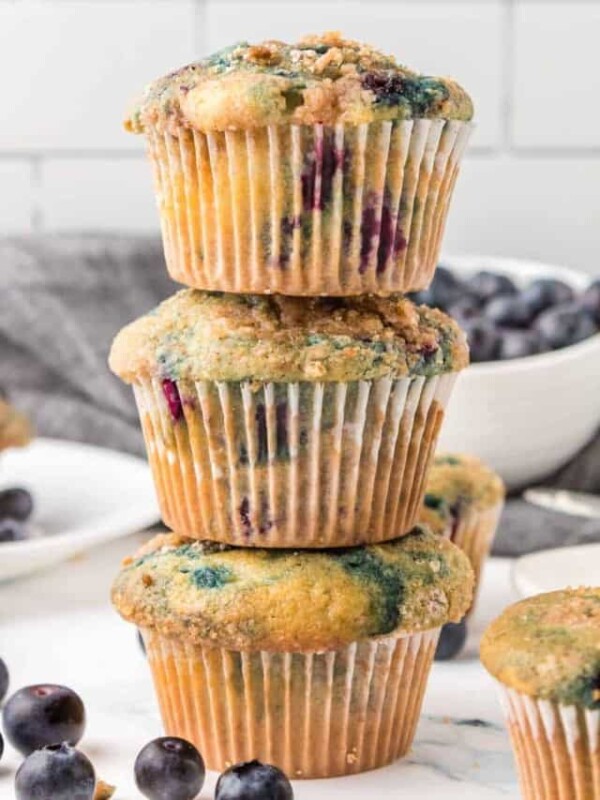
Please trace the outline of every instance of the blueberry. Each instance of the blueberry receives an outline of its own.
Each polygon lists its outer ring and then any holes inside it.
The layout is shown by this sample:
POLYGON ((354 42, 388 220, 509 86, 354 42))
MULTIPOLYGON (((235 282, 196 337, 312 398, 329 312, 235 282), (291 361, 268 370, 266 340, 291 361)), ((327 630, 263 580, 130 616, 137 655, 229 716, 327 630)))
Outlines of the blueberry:
POLYGON ((378 101, 383 102, 392 100, 399 95, 406 94, 407 90, 407 82, 403 76, 391 74, 386 71, 368 72, 363 73, 361 80, 363 87, 369 91, 373 92, 378 101))
POLYGON ((473 319, 481 315, 481 307, 478 299, 471 295, 465 294, 448 306, 446 310, 448 314, 460 323, 473 319))
POLYGON ((238 764, 230 768, 221 775, 216 786, 215 800, 293 800, 294 796, 292 786, 283 772, 274 766, 265 765, 255 760, 254 761, 238 764))
POLYGON ((544 350, 544 343, 540 335, 535 331, 511 330, 503 330, 501 333, 501 339, 498 354, 498 360, 507 360, 525 357, 540 353, 544 350))
POLYGON ((76 745, 82 737, 85 727, 85 710, 81 698, 72 690, 62 686, 47 684, 24 687, 11 696, 4 707, 3 714, 3 725, 6 736, 10 743, 25 756, 42 747, 67 742, 71 745, 76 745))
POLYGON ((548 308, 573 301, 575 295, 573 289, 567 284, 559 280, 543 278, 534 281, 526 287, 522 294, 523 299, 529 309, 532 316, 536 315, 548 308))
POLYGON ((93 800, 96 782, 94 769, 87 756, 65 743, 37 750, 28 756, 17 772, 15 780, 16 800, 79 800, 93 800))
POLYGON ((506 326, 512 328, 520 328, 525 327, 530 323, 532 318, 529 308, 523 299, 518 295, 500 295, 490 300, 485 307, 484 311, 485 317, 495 325, 500 326, 506 326))
POLYGON ((427 304, 440 309, 446 310, 464 294, 464 287, 462 281, 451 271, 447 268, 441 265, 436 268, 433 280, 429 288, 430 300, 427 304))
POLYGON ((203 786, 205 778, 205 767, 203 759, 195 747, 185 740, 174 737, 162 737, 152 741, 141 750, 137 757, 134 768, 136 784, 141 793, 151 800, 191 800, 199 794, 203 786))
POLYGON ((600 279, 593 282, 585 291, 582 295, 581 300, 582 307, 590 313, 594 319, 596 323, 600 325, 600 279))
POLYGON ((511 279, 504 275, 486 270, 482 270, 470 277, 465 284, 467 290, 478 298, 482 302, 486 302, 494 297, 505 295, 513 295, 517 293, 517 288, 511 279))
POLYGON ((27 538, 27 531, 23 523, 14 519, 7 518, 5 519, 0 519, 0 543, 4 543, 22 541, 27 538))
POLYGON ((443 661, 452 659, 460 653, 464 646, 467 636, 467 628, 466 621, 464 618, 458 623, 447 622, 442 628, 440 636, 434 657, 436 661, 443 661))
POLYGON ((33 500, 30 492, 22 488, 14 488, 0 491, 0 518, 9 518, 20 521, 25 521, 30 517, 33 511, 33 500))
POLYGON ((492 361, 496 359, 499 351, 501 337, 499 331, 488 321, 484 319, 475 319, 471 320, 463 321, 462 326, 467 336, 470 349, 470 355, 471 361, 475 363, 492 361))
POLYGON ((181 398, 177 384, 173 381, 169 379, 164 379, 162 382, 163 393, 173 421, 178 422, 183 416, 183 407, 181 398))
POLYGON ((417 305, 426 305, 432 308, 435 301, 434 296, 430 289, 426 289, 411 293, 407 295, 410 300, 417 305))
POLYGON ((3 659, 0 658, 0 703, 2 702, 7 693, 9 684, 9 674, 8 669, 3 659))
POLYGON ((574 302, 548 309, 539 315, 535 322, 535 327, 551 349, 557 349, 577 343, 597 333, 598 329, 592 317, 574 302))

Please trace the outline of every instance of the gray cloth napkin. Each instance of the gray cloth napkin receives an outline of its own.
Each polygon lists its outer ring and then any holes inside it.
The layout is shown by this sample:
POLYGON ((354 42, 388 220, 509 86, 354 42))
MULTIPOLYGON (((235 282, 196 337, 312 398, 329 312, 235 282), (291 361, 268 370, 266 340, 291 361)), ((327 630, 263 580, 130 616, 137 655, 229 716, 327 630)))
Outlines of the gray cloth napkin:
MULTIPOLYGON (((92 234, 0 239, 0 383, 15 403, 30 415, 41 435, 78 440, 141 454, 144 450, 131 390, 111 374, 106 365, 109 346, 118 329, 147 311, 178 288, 167 278, 160 240, 151 237, 92 234)), ((539 510, 518 499, 509 500, 496 542, 496 553, 509 555, 582 541, 600 541, 600 524, 539 510)), ((600 436, 550 482, 555 486, 600 493, 600 436)))
POLYGON ((167 276, 160 242, 154 238, 99 235, 0 239, 0 384, 16 404, 30 415, 41 435, 84 441, 142 454, 143 445, 131 391, 108 371, 107 358, 111 340, 122 326, 149 310, 176 288, 167 276))

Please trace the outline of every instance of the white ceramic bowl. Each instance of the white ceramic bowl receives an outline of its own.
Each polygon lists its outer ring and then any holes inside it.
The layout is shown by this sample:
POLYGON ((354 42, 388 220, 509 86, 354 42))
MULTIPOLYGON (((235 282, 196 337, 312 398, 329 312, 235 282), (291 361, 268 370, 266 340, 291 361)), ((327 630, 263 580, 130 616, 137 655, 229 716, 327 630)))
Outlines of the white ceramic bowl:
POLYGON ((541 593, 581 586, 597 586, 600 572, 600 542, 572 547, 551 549, 526 555, 518 559, 513 566, 512 573, 513 584, 520 597, 528 597, 541 593))
MULTIPOLYGON (((566 463, 588 442, 600 425, 600 333, 578 344, 556 351, 508 361, 473 364, 460 376, 452 397, 440 441, 439 449, 475 453, 499 472, 510 488, 518 488, 538 482, 566 463)), ((589 283, 589 276, 570 269, 530 261, 481 256, 443 258, 443 263, 465 276, 485 268, 508 275, 519 285, 525 285, 537 278, 550 277, 565 281, 581 292, 589 283)))

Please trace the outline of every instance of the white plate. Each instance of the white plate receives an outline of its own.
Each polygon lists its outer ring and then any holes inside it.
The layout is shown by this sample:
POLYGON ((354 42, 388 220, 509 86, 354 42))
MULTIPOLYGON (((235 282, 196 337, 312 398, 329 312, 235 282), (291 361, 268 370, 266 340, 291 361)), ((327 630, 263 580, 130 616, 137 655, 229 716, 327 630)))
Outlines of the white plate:
POLYGON ((146 462, 136 457, 93 446, 58 440, 39 438, 28 447, 5 452, 0 462, 0 487, 21 486, 32 492, 36 504, 32 522, 44 532, 41 537, 22 542, 0 544, 0 580, 10 579, 50 566, 103 542, 134 532, 157 521, 159 514, 149 468, 146 462))
POLYGON ((521 597, 528 597, 539 593, 580 586, 598 586, 600 582, 600 543, 547 550, 521 557, 513 567, 513 584, 521 597))

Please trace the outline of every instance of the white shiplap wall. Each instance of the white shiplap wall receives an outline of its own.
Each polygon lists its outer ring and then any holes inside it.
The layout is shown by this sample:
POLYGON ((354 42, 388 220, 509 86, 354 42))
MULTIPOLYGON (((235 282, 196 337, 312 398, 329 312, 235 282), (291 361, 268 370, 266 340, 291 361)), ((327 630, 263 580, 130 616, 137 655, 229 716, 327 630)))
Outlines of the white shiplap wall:
POLYGON ((122 132, 119 122, 129 101, 149 79, 236 39, 287 38, 322 29, 334 29, 373 42, 423 72, 453 74, 471 91, 476 102, 478 127, 458 185, 446 239, 446 249, 535 257, 567 264, 600 274, 600 25, 600 2, 593 0, 255 0, 0 0, 0 233, 39 230, 107 229, 158 230, 149 169, 144 160, 143 142, 122 132))

